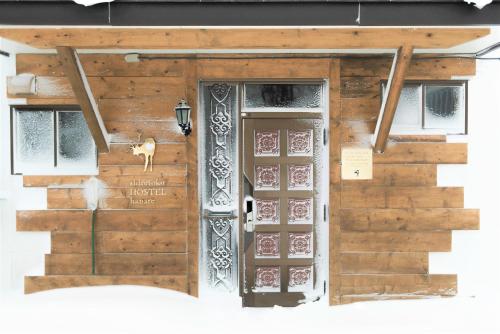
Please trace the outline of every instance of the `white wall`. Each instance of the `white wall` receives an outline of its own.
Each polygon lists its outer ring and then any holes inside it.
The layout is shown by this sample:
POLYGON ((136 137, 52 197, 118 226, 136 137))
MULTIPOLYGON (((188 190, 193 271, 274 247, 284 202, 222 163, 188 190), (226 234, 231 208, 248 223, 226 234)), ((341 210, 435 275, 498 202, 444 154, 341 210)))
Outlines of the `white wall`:
MULTIPOLYGON (((0 49, 11 53, 9 58, 0 55, 0 170, 0 282, 0 293, 4 295, 10 293, 21 294, 23 287, 23 276, 28 275, 41 275, 44 271, 44 254, 50 252, 50 237, 48 232, 28 232, 16 233, 15 220, 16 209, 46 209, 46 192, 42 189, 23 189, 22 184, 22 176, 11 176, 10 159, 10 113, 9 102, 6 98, 6 76, 15 74, 15 52, 25 51, 28 49, 0 38, 0 49)), ((16 102, 23 103, 22 99, 16 102)))

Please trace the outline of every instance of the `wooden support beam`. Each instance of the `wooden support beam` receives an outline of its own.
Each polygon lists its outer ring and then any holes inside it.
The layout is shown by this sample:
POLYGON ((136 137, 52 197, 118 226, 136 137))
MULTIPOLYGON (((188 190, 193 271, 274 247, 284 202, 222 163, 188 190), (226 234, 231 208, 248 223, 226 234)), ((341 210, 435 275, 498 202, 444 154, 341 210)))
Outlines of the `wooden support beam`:
POLYGON ((84 116, 99 152, 109 152, 109 136, 106 129, 86 76, 77 54, 75 50, 70 47, 63 46, 56 48, 65 74, 69 81, 74 92, 76 98, 82 110, 84 116))
POLYGON ((449 48, 490 34, 489 28, 374 28, 369 27, 339 28, 308 27, 298 28, 246 28, 240 27, 218 28, 116 28, 64 28, 15 28, 0 28, 0 36, 34 47, 51 49, 57 46, 69 46, 80 49, 226 49, 356 49, 387 49, 398 48, 403 42, 418 48, 449 48))
POLYGON ((393 64, 383 99, 374 135, 374 147, 375 151, 380 153, 384 151, 397 107, 402 89, 404 85, 405 77, 411 61, 413 50, 412 46, 405 45, 399 48, 394 58, 393 64))

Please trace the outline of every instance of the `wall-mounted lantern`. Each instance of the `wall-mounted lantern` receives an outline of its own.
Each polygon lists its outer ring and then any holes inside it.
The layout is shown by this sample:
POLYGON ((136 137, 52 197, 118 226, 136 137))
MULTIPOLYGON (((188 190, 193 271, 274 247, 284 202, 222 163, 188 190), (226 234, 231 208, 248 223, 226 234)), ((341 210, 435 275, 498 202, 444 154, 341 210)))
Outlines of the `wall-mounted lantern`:
POLYGON ((182 133, 186 136, 187 136, 191 133, 191 129, 190 116, 191 108, 187 103, 185 100, 181 100, 175 108, 176 116, 178 123, 178 124, 181 129, 182 133))

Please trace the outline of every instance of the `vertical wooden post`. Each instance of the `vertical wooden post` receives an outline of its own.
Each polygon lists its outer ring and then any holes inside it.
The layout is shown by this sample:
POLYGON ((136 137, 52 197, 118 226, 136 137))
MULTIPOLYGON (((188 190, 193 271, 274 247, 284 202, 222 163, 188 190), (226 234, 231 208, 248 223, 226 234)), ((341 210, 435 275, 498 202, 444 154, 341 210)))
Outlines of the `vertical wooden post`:
POLYGON ((194 296, 198 296, 198 284, 199 272, 198 267, 199 245, 199 222, 200 218, 199 213, 198 174, 198 124, 197 119, 198 93, 197 61, 195 59, 187 61, 186 80, 186 97, 187 101, 192 108, 191 113, 191 118, 192 132, 187 138, 187 197, 188 203, 187 208, 188 252, 188 294, 194 296))
POLYGON ((413 47, 405 45, 399 48, 395 56, 395 57, 387 85, 380 111, 375 131, 374 144, 375 151, 380 153, 384 151, 397 107, 402 89, 404 85, 404 80, 411 61, 413 51, 413 47))
POLYGON ((331 305, 341 304, 340 287, 340 217, 339 213, 340 209, 340 196, 341 186, 340 179, 335 171, 340 164, 341 150, 341 118, 340 73, 341 59, 332 59, 330 64, 329 83, 329 160, 330 168, 329 207, 329 301, 331 305))

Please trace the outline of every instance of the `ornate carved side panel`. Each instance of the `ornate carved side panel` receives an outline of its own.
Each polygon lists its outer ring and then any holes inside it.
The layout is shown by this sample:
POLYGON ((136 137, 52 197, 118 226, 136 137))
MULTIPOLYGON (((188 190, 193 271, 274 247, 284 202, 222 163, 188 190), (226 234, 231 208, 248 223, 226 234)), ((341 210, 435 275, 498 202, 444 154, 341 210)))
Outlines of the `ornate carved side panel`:
POLYGON ((202 94, 201 119, 202 140, 200 145, 201 169, 201 199, 202 221, 201 268, 202 278, 207 282, 209 287, 225 289, 230 291, 237 287, 238 277, 237 248, 238 224, 237 215, 238 211, 237 162, 237 85, 222 83, 203 83, 200 90, 202 94))

